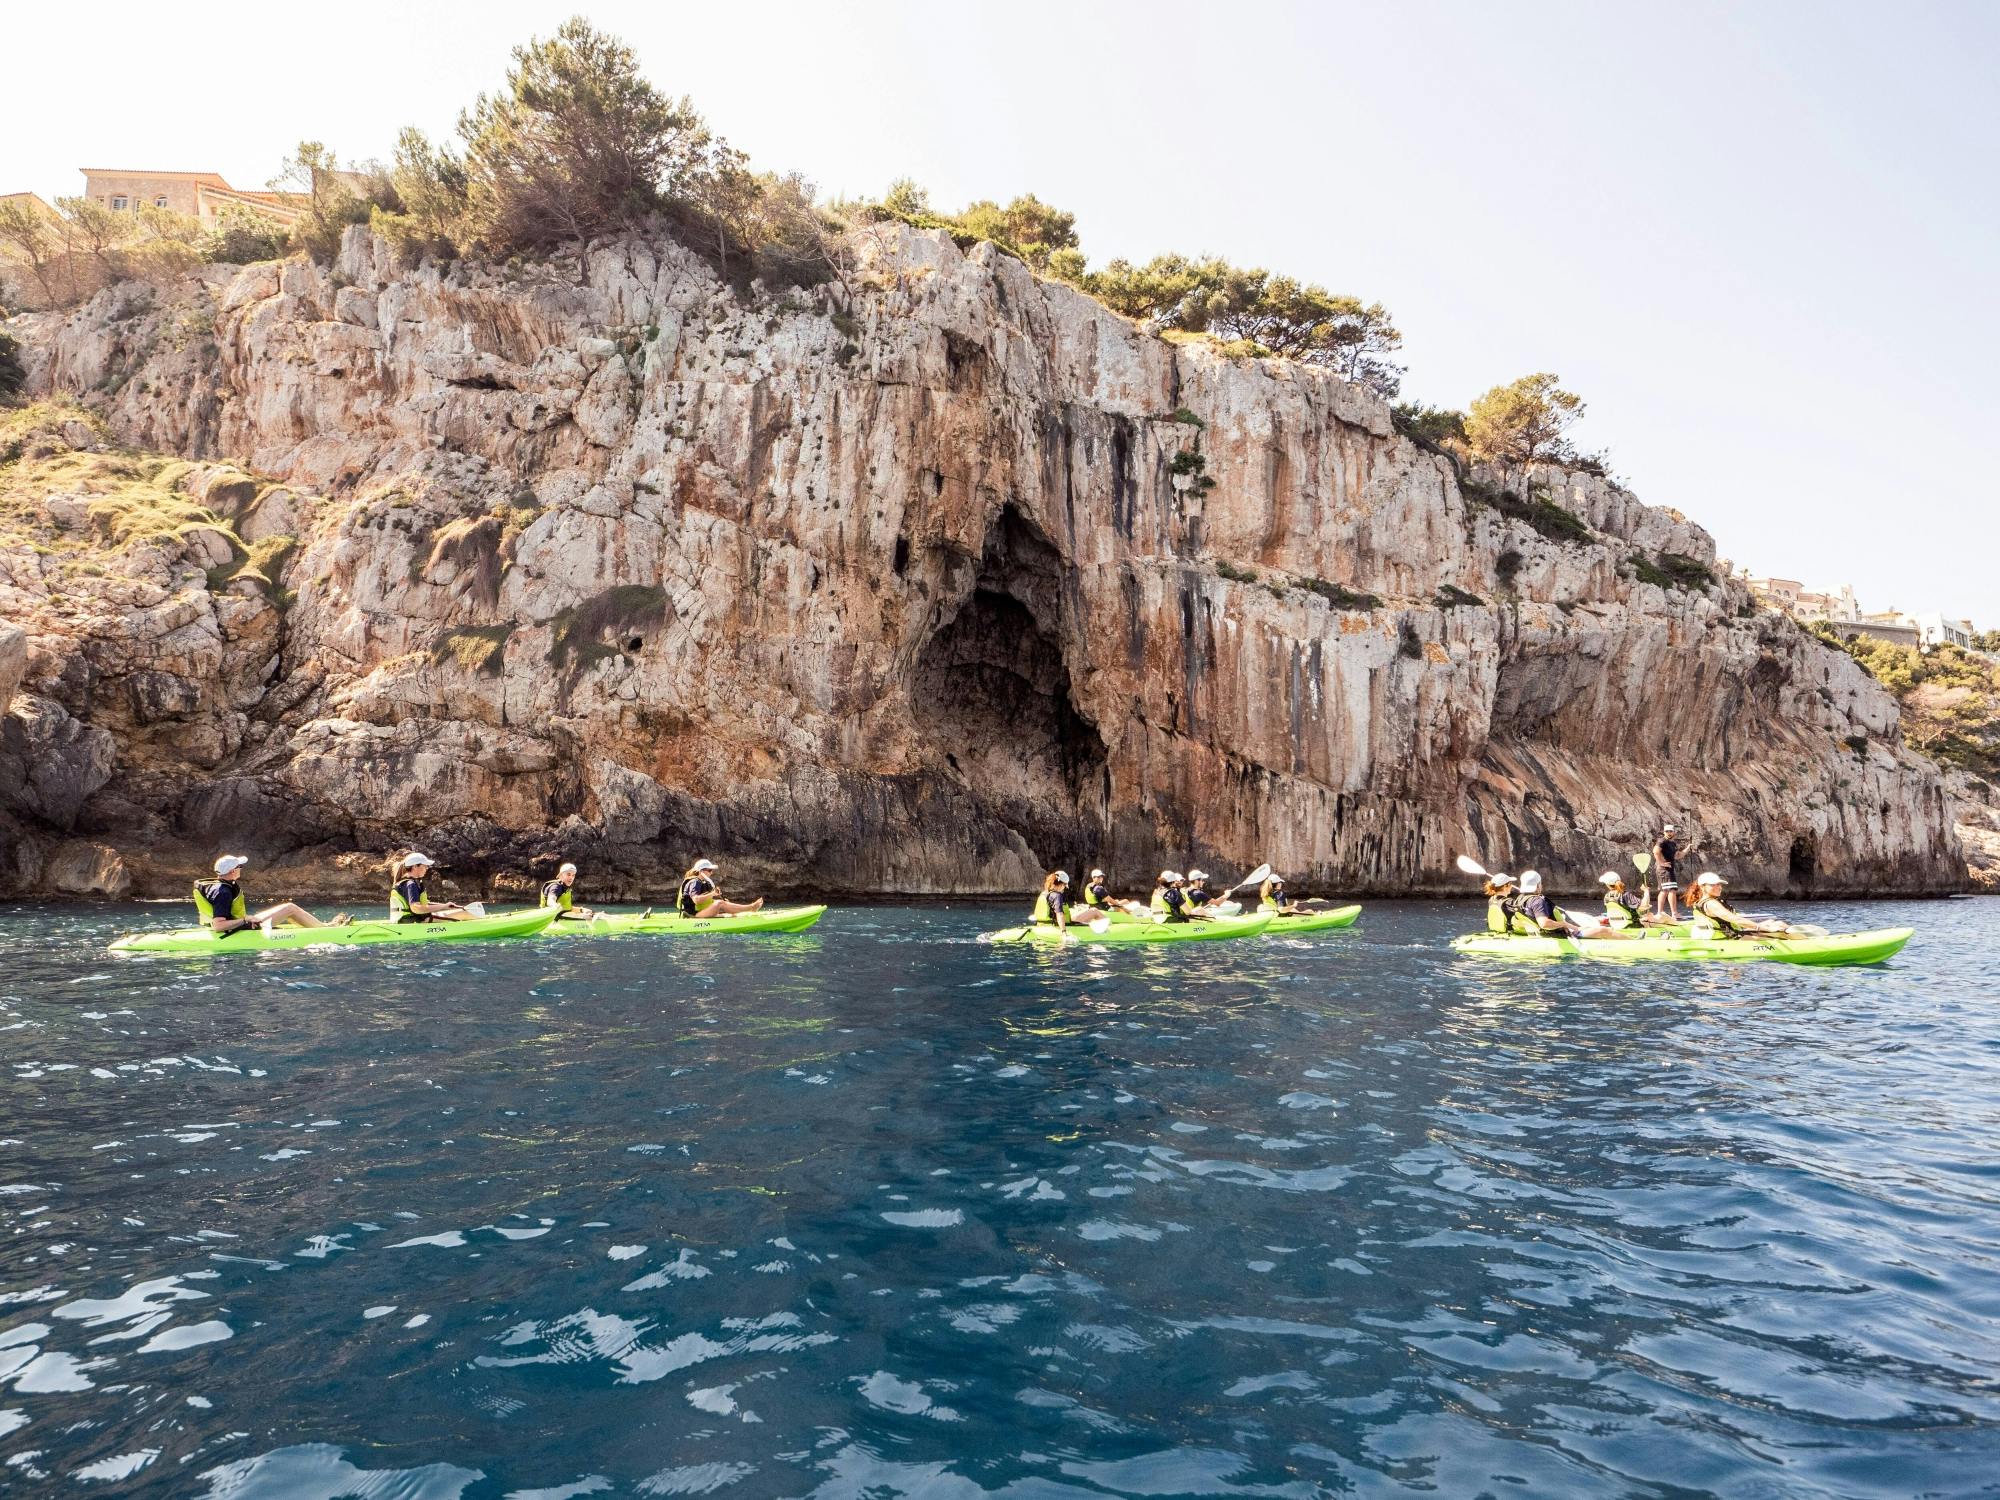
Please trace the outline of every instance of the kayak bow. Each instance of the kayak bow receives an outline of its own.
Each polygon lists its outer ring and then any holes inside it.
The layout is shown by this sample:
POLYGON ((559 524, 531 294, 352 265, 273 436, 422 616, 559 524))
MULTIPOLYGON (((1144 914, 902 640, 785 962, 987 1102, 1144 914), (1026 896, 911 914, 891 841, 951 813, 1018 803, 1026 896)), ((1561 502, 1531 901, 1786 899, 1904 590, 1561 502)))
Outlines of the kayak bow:
POLYGON ((1913 928, 1901 927, 1819 937, 1710 939, 1670 936, 1623 940, 1606 938, 1581 940, 1552 936, 1518 936, 1484 933, 1457 938, 1451 945, 1457 953, 1485 957, 1543 959, 1577 957, 1614 962, 1653 961, 1760 961, 1813 966, 1857 965, 1880 962, 1898 953, 1915 933, 1913 928))

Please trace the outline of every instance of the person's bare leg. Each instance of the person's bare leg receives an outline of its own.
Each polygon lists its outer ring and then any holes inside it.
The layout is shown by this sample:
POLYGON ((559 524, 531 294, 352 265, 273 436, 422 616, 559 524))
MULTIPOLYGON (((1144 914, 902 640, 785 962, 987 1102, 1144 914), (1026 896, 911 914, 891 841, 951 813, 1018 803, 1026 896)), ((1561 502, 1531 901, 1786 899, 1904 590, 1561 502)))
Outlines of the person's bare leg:
POLYGON ((737 903, 718 898, 695 915, 700 918, 750 913, 758 910, 762 907, 764 897, 750 903, 737 903))
POLYGON ((288 924, 311 928, 316 928, 328 925, 294 903, 285 902, 254 914, 249 920, 260 924, 266 922, 288 924))

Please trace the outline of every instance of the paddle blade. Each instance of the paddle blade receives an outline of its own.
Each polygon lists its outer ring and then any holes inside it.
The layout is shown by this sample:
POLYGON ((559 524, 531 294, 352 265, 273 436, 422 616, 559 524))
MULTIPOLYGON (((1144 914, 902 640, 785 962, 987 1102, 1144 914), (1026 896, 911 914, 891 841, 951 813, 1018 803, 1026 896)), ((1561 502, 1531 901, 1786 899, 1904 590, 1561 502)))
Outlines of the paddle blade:
POLYGON ((1489 873, 1485 867, 1468 856, 1462 854, 1457 857, 1455 862, 1458 870, 1465 874, 1483 878, 1489 873))
POLYGON ((1643 875, 1649 873, 1652 863, 1651 853, 1641 852, 1633 856, 1632 862, 1635 869, 1643 875))
POLYGON ((1112 925, 1108 916, 1092 920, 1088 925, 1092 932, 1100 935, 1108 931, 1112 925))
POLYGON ((1262 863, 1229 889, 1233 891, 1247 885, 1259 883, 1269 878, 1272 872, 1272 868, 1269 863, 1262 863))
POLYGON ((483 918, 486 914, 483 902, 476 901, 469 904, 466 909, 474 918, 483 918))

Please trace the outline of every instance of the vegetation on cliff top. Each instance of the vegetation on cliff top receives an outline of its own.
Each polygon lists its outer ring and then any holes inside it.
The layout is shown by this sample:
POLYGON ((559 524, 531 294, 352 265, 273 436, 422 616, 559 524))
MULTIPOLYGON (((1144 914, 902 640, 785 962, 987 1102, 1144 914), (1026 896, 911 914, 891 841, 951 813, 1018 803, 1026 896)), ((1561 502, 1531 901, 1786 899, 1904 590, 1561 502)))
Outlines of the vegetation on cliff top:
POLYGON ((1923 650, 1862 635, 1849 640, 1827 625, 1817 624, 1810 631, 1827 644, 1848 654, 1900 702, 1905 742, 1945 766, 1967 770, 1990 780, 2000 778, 2000 665, 1951 644, 1923 650))
MULTIPOLYGON (((83 199, 63 199, 54 219, 23 203, 0 204, 0 244, 12 284, 0 296, 63 307, 122 277, 176 274, 203 260, 248 261, 295 250, 330 259, 347 227, 365 222, 412 257, 533 258, 632 227, 660 226, 708 257, 736 284, 776 290, 846 277, 844 231, 860 223, 895 221, 948 231, 963 247, 987 241, 1044 275, 1069 283, 1165 339, 1200 339, 1229 356, 1274 356, 1324 367, 1391 398, 1400 391, 1402 335, 1384 305, 1264 268, 1240 266, 1218 255, 1163 254, 1139 264, 1120 258, 1090 269, 1071 214, 1028 194, 942 213, 915 182, 899 180, 879 200, 818 203, 812 184, 796 174, 760 173, 706 123, 688 98, 669 98, 644 77, 632 49, 578 17, 516 49, 503 85, 461 113, 453 142, 434 142, 414 128, 402 131, 391 164, 346 162, 322 142, 302 142, 273 184, 303 216, 289 229, 247 207, 232 209, 212 230, 157 208, 119 214, 83 199)), ((1465 413, 1415 404, 1397 408, 1397 427, 1427 447, 1506 464, 1548 461, 1602 470, 1601 460, 1577 452, 1565 434, 1585 404, 1541 372, 1486 391, 1465 413)))

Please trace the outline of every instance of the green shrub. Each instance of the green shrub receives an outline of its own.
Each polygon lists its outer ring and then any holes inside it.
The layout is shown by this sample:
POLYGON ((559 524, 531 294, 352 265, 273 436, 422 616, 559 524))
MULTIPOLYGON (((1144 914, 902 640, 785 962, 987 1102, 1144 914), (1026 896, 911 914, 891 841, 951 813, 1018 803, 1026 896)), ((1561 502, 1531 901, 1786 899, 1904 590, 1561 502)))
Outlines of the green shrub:
POLYGON ((1217 562, 1215 569, 1219 576, 1238 583, 1253 584, 1258 582, 1258 574, 1253 570, 1225 560, 1217 562))
POLYGON ((1412 402, 1403 402, 1391 407, 1392 424, 1398 433, 1428 450, 1437 451, 1449 443, 1464 444, 1466 439, 1464 414, 1459 411, 1412 402))
POLYGON ((1595 539, 1595 534, 1582 519, 1550 498, 1547 490, 1537 487, 1525 501, 1513 490, 1500 488, 1485 481, 1466 476, 1461 479, 1461 491, 1473 508, 1489 508, 1511 519, 1522 521, 1544 537, 1563 544, 1587 544, 1595 539))
POLYGON ((1629 554, 1626 561, 1637 580, 1666 589, 1685 591, 1702 591, 1714 586, 1717 580, 1713 570, 1698 560, 1679 553, 1663 552, 1655 560, 1638 553, 1629 554))
POLYGON ((1437 608, 1448 609, 1466 607, 1483 607, 1484 601, 1480 597, 1462 590, 1448 583, 1440 585, 1433 600, 1437 608))
POLYGON ((20 361, 18 341, 4 332, 0 332, 0 397, 10 397, 18 393, 25 383, 25 371, 20 361))
POLYGON ((1320 597, 1337 609, 1357 611, 1375 610, 1382 607, 1383 601, 1374 594, 1357 590, 1319 578, 1299 580, 1296 586, 1320 597))

